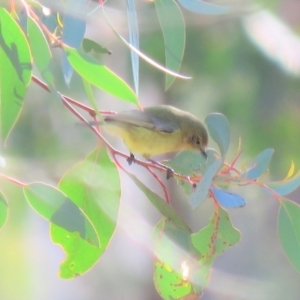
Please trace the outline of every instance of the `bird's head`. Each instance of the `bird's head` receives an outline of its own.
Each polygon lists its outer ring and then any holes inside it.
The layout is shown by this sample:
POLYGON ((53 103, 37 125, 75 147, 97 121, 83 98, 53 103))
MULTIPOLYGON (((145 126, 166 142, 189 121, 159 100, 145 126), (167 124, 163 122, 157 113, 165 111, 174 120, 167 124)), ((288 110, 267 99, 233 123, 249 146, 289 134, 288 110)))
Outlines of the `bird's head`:
POLYGON ((187 148, 200 151, 203 155, 206 159, 207 158, 206 149, 208 142, 208 136, 207 131, 205 127, 201 122, 197 120, 197 122, 192 124, 193 125, 188 127, 185 133, 185 141, 187 148))

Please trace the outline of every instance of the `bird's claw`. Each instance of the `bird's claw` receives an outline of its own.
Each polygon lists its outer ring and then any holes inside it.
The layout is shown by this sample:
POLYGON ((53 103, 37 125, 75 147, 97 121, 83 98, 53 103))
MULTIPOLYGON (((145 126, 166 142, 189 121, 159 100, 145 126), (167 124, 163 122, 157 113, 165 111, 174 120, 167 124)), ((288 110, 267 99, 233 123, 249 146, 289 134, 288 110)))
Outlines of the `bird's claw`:
POLYGON ((167 180, 171 178, 172 176, 173 178, 174 172, 175 171, 171 168, 167 167, 166 178, 167 180))
POLYGON ((131 165, 135 160, 134 154, 130 153, 130 156, 126 159, 129 165, 131 165))

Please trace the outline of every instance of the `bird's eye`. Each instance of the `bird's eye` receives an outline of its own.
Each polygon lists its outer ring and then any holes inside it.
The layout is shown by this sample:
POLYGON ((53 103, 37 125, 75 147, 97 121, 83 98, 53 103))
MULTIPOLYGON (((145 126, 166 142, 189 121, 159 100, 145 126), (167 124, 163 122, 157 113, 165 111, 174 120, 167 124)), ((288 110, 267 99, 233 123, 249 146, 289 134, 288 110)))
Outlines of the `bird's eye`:
POLYGON ((200 145, 201 143, 201 138, 199 136, 193 135, 190 137, 190 141, 193 145, 194 144, 200 145))

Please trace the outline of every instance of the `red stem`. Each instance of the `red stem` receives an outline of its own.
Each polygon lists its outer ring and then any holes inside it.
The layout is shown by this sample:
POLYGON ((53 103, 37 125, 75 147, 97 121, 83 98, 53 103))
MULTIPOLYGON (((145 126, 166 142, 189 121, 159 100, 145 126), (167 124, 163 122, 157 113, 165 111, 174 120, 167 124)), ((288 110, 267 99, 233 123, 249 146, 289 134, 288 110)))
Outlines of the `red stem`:
MULTIPOLYGON (((70 112, 76 116, 79 120, 83 122, 95 133, 98 138, 102 140, 102 141, 111 153, 114 160, 118 167, 119 167, 126 172, 116 159, 116 155, 122 156, 127 159, 129 156, 119 151, 112 147, 109 143, 102 135, 99 130, 98 130, 87 121, 71 104, 72 104, 84 110, 94 117, 96 116, 94 110, 85 105, 82 104, 69 97, 59 93, 63 103, 70 112)), ((142 161, 138 159, 135 159, 135 163, 136 163, 147 168, 147 169, 155 178, 161 186, 163 190, 167 203, 170 203, 170 200, 167 191, 166 187, 155 173, 150 169, 152 168, 156 169, 160 171, 167 172, 167 168, 161 165, 157 165, 149 162, 142 161)), ((36 77, 32 75, 32 80, 46 91, 51 92, 47 85, 36 77)), ((173 176, 191 183, 190 177, 175 173, 174 172, 173 176)), ((104 112, 108 114, 112 114, 114 112, 104 112)))
POLYGON ((168 194, 167 189, 163 182, 161 180, 157 175, 157 174, 154 173, 153 170, 150 169, 150 166, 146 166, 147 169, 153 176, 161 186, 161 187, 163 190, 165 197, 167 205, 168 204, 170 204, 170 199, 168 194))
POLYGON ((22 187, 24 187, 28 185, 20 181, 6 175, 2 174, 0 174, 0 177, 2 177, 12 182, 13 183, 14 183, 22 187))

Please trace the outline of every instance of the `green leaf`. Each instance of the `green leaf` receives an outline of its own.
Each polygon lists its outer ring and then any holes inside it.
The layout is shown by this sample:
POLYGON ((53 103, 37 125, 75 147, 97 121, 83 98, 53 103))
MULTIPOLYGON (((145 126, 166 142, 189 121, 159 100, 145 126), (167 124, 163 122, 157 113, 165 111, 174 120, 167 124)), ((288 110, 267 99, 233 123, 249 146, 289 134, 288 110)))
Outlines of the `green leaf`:
POLYGON ((206 164, 206 159, 203 155, 202 153, 196 151, 190 150, 186 150, 188 151, 183 151, 178 153, 174 158, 170 160, 164 161, 162 163, 168 166, 169 166, 177 172, 177 173, 187 175, 192 175, 201 173, 202 166, 206 164))
POLYGON ((153 237, 155 248, 155 254, 157 258, 167 264, 172 268, 177 270, 181 267, 180 263, 189 255, 197 253, 193 248, 191 241, 191 230, 189 229, 178 228, 174 223, 164 218, 158 222, 154 229, 153 233, 153 237))
POLYGON ((121 79, 115 74, 103 65, 98 63, 94 58, 73 48, 65 47, 69 62, 76 72, 85 79, 92 84, 108 93, 109 93, 123 100, 134 104, 138 104, 138 100, 135 94, 131 88, 121 79))
POLYGON ((112 52, 106 48, 102 46, 94 41, 87 38, 84 38, 82 42, 82 46, 85 52, 88 53, 92 51, 96 53, 103 54, 111 54, 112 52))
POLYGON ((87 241, 81 238, 79 233, 75 232, 71 233, 61 227, 51 223, 50 229, 52 240, 53 242, 62 246, 67 255, 66 260, 61 264, 60 269, 60 277, 66 279, 74 278, 81 275, 90 269, 95 263, 99 258, 103 251, 104 250, 93 245, 87 241))
POLYGON ((97 148, 85 158, 83 162, 76 165, 66 173, 59 184, 59 189, 84 212, 95 230, 99 238, 100 248, 95 249, 96 247, 85 241, 79 240, 78 235, 74 235, 69 238, 68 234, 63 230, 59 230, 58 226, 51 226, 51 232, 53 241, 62 245, 67 255, 66 259, 62 264, 60 270, 60 276, 63 278, 71 278, 86 271, 93 266, 106 249, 115 229, 118 215, 120 196, 120 182, 117 167, 110 159, 105 148, 97 148))
MULTIPOLYGON (((170 167, 177 173, 189 176, 197 174, 200 174, 203 169, 203 165, 205 165, 205 158, 202 153, 191 150, 186 150, 188 151, 183 151, 178 153, 174 158, 170 160, 164 161, 162 163, 170 167)), ((176 177, 175 176, 176 181, 183 187, 185 194, 190 195, 191 191, 191 184, 187 182, 176 177)))
POLYGON ((267 169, 269 166, 272 156, 274 152, 274 149, 265 149, 265 150, 255 157, 251 165, 247 170, 247 171, 241 174, 241 177, 245 177, 248 179, 255 179, 262 175, 267 169))
POLYGON ((53 87, 54 84, 53 68, 52 61, 52 55, 47 41, 42 31, 36 21, 29 16, 27 19, 27 30, 29 41, 34 62, 36 65, 46 83, 53 87))
POLYGON ((222 160, 220 159, 215 159, 213 156, 214 151, 207 151, 208 159, 208 163, 207 168, 200 181, 192 192, 189 199, 189 202, 193 209, 195 209, 206 199, 214 177, 220 168, 222 164, 222 160))
POLYGON ((11 16, 4 8, 0 8, 0 128, 1 136, 4 141, 6 140, 20 113, 22 106, 26 90, 31 78, 31 73, 32 69, 31 64, 31 57, 28 43, 24 34, 19 26, 11 16))
POLYGON ((154 281, 155 287, 160 296, 165 300, 179 299, 183 299, 189 295, 193 294, 192 284, 183 279, 182 273, 178 272, 165 263, 159 260, 155 260, 154 267, 154 281))
MULTIPOLYGON (((177 72, 179 71, 182 62, 185 46, 185 23, 180 9, 178 5, 175 1, 171 0, 155 0, 155 5, 159 21, 162 29, 164 40, 165 47, 166 67, 177 72)), ((171 86, 175 79, 175 77, 168 74, 166 74, 166 81, 165 88, 167 89, 171 86)))
POLYGON ((4 195, 0 192, 0 229, 3 226, 7 218, 8 214, 8 206, 4 195))
POLYGON ((227 119, 223 114, 219 113, 211 113, 206 117, 205 122, 208 128, 210 135, 212 138, 218 145, 220 149, 222 157, 224 158, 227 152, 229 146, 230 140, 230 132, 229 123, 227 119))
POLYGON ((208 262, 214 260, 215 257, 223 252, 228 248, 233 245, 239 242, 240 238, 240 232, 235 228, 233 226, 226 211, 219 207, 214 214, 210 219, 209 225, 199 231, 198 233, 192 234, 191 239, 193 246, 200 252, 202 256, 201 260, 208 262))
POLYGON ((42 183, 33 183, 24 187, 23 190, 26 199, 35 211, 47 220, 50 221, 52 217, 55 213, 63 204, 67 198, 65 195, 55 188, 49 185, 42 183))
POLYGON ((97 105, 93 92, 91 84, 88 82, 83 78, 82 77, 83 84, 87 95, 93 109, 97 116, 99 121, 103 121, 103 117, 101 115, 97 106, 97 105))
POLYGON ((65 195, 55 188, 43 183, 33 183, 24 187, 23 191, 28 202, 36 212, 50 222, 59 226, 69 232, 69 234, 73 232, 79 233, 79 237, 86 240, 93 245, 99 246, 99 239, 89 220, 84 214, 81 209, 68 199, 65 195))
POLYGON ((128 173, 128 175, 135 183, 145 194, 153 205, 154 206, 155 206, 160 213, 174 223, 174 225, 181 229, 190 230, 189 227, 178 214, 172 207, 172 206, 168 205, 165 200, 160 197, 141 182, 137 177, 133 175, 128 173))
POLYGON ((204 284, 199 282, 200 275, 196 279, 194 276, 195 274, 199 275, 199 270, 203 267, 199 263, 198 258, 200 255, 194 248, 191 243, 191 232, 186 230, 177 228, 172 222, 162 219, 156 226, 154 230, 153 237, 155 245, 154 252, 155 256, 154 267, 154 281, 156 289, 163 299, 183 299, 182 297, 195 294, 195 284, 199 285, 204 284))
POLYGON ((300 273, 300 207, 299 205, 288 200, 283 200, 281 203, 278 219, 278 228, 279 236, 283 249, 289 260, 295 269, 300 273))

